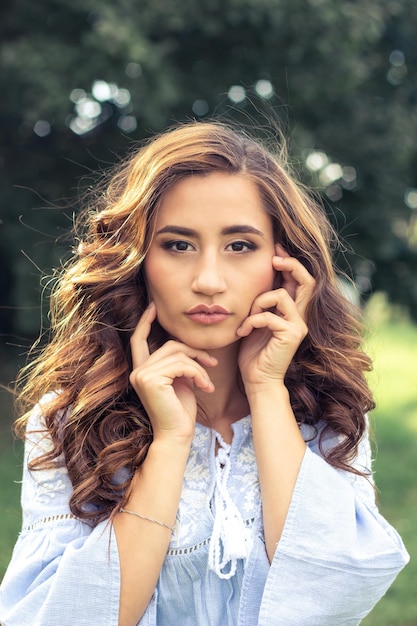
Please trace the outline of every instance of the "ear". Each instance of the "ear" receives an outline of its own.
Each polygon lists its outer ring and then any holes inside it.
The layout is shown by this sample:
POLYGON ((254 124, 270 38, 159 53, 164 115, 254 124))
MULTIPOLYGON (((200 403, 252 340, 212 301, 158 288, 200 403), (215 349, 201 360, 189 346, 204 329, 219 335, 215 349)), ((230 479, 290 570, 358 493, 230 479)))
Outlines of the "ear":
MULTIPOLYGON (((283 280, 282 272, 278 271, 275 271, 274 279, 273 284, 273 289, 279 289, 281 286, 282 288, 283 280)), ((285 250, 282 245, 276 241, 275 244, 275 255, 284 257, 289 255, 288 254, 285 250)))

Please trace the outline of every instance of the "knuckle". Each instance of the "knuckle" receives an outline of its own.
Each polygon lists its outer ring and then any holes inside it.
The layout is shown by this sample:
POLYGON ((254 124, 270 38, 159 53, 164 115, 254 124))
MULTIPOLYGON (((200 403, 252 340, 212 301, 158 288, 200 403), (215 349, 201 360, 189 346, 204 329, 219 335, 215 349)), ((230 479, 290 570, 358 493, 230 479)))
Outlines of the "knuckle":
POLYGON ((288 293, 288 291, 283 287, 281 287, 276 290, 276 296, 280 299, 285 298, 290 295, 288 293))
POLYGON ((135 369, 130 373, 129 380, 131 384, 134 388, 140 388, 145 386, 151 381, 153 377, 146 372, 138 369, 135 369))
POLYGON ((138 332, 136 329, 132 334, 130 338, 130 345, 132 348, 135 344, 138 338, 139 333, 138 332))
POLYGON ((136 370, 134 370, 130 373, 129 378, 130 385, 131 384, 134 388, 138 383, 138 374, 136 370))
POLYGON ((301 320, 298 321, 298 322, 292 325, 292 331, 290 331, 293 338, 294 342, 299 343, 307 336, 308 332, 308 328, 306 324, 301 320))

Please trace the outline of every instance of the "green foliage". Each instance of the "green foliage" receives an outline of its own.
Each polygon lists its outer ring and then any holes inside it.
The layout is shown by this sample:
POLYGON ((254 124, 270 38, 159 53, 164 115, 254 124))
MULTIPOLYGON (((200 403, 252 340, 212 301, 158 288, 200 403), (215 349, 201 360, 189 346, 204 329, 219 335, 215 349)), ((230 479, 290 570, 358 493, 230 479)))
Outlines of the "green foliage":
POLYGON ((417 5, 411 0, 370 0, 365 3, 344 0, 212 0, 173 2, 169 0, 72 0, 44 0, 41 4, 22 0, 7 1, 0 7, 1 92, 1 129, 0 170, 2 235, 0 287, 6 309, 1 310, 3 329, 31 336, 39 328, 39 269, 47 272, 68 254, 69 244, 62 238, 78 208, 78 189, 91 183, 91 171, 106 168, 131 147, 131 143, 186 117, 228 116, 265 126, 264 115, 277 118, 289 137, 292 157, 301 177, 322 191, 329 213, 348 245, 356 251, 337 260, 346 270, 349 265, 365 298, 372 288, 386 291, 394 302, 407 305, 417 318, 417 285, 414 278, 417 267, 415 218, 403 199, 407 189, 416 189, 417 51, 414 42, 417 23, 417 5), (322 170, 313 173, 304 165, 311 150, 322 151, 332 163, 349 169, 350 176, 327 180, 322 170), (125 100, 94 95, 96 80, 124 91, 125 100), (234 102, 229 96, 231 87, 244 88, 247 97, 234 102))

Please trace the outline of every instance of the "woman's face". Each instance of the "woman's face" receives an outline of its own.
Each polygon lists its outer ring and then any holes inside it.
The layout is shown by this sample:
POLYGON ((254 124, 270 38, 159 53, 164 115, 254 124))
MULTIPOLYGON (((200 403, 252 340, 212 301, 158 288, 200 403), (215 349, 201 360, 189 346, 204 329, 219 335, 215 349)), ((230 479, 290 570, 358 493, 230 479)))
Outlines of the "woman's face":
POLYGON ((145 260, 145 272, 149 296, 155 303, 159 323, 171 337, 196 348, 213 350, 227 346, 237 341, 236 330, 248 315, 254 300, 258 295, 273 288, 275 273, 272 266, 274 247, 272 220, 263 207, 255 184, 243 176, 217 172, 204 176, 190 176, 173 185, 164 195, 156 218, 155 235, 145 260))

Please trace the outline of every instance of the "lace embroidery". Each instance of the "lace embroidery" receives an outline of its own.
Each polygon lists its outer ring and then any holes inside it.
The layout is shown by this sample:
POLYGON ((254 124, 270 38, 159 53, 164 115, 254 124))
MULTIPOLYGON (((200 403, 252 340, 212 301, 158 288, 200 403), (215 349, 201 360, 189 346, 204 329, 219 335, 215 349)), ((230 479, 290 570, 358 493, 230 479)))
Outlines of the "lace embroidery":
POLYGON ((233 425, 234 434, 232 443, 229 447, 224 441, 222 447, 220 436, 216 432, 198 424, 188 460, 184 478, 183 487, 177 518, 175 535, 172 539, 168 551, 168 555, 178 556, 196 553, 198 549, 208 545, 213 554, 212 565, 216 574, 222 578, 230 578, 235 574, 238 558, 245 558, 249 553, 252 542, 253 524, 260 514, 260 492, 255 455, 252 440, 251 420, 249 416, 233 425), (220 457, 215 455, 216 440, 219 444, 220 457), (222 458, 222 449, 227 449, 226 458, 222 458), (228 521, 224 523, 225 516, 228 521))
POLYGON ((59 495, 65 494, 68 489, 68 475, 65 467, 54 467, 56 468, 38 471, 32 470, 30 473, 32 480, 30 485, 31 487, 31 499, 36 500, 39 504, 48 505, 49 501, 55 498, 59 495))
POLYGON ((49 516, 38 520, 22 528, 22 532, 30 531, 40 527, 46 524, 51 523, 58 521, 73 519, 77 519, 73 514, 67 513, 69 514, 64 514, 49 516))
MULTIPOLYGON (((197 423, 195 434, 185 472, 181 498, 177 515, 175 535, 171 539, 169 550, 182 549, 199 544, 212 535, 215 512, 213 508, 216 485, 216 461, 214 453, 216 438, 215 432, 197 423)), ((234 436, 231 448, 231 461, 232 467, 227 487, 230 496, 240 513, 242 520, 253 520, 257 518, 260 512, 260 494, 255 455, 252 442, 251 420, 249 416, 237 422, 234 428, 234 436)))
MULTIPOLYGON (((167 556, 175 556, 186 555, 192 553, 209 544, 212 538, 209 537, 197 544, 189 547, 181 548, 172 548, 168 549, 167 556)), ((254 522, 256 518, 250 518, 252 519, 245 520, 244 523, 249 528, 254 522)))

